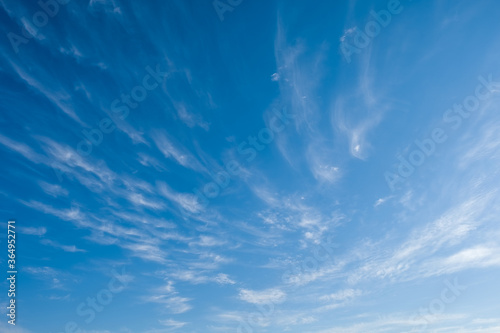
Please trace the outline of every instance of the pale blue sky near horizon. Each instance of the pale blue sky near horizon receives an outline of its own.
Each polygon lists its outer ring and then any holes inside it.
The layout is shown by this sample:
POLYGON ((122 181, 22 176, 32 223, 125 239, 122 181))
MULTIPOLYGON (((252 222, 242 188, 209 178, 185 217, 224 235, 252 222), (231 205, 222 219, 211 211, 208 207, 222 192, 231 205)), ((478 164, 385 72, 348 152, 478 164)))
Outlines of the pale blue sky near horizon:
POLYGON ((500 3, 493 1, 350 0, 333 2, 224 0, 191 2, 178 0, 138 2, 121 0, 25 1, 0 0, 1 53, 0 68, 0 192, 1 266, 7 276, 7 220, 16 219, 16 326, 8 324, 8 280, 0 282, 0 332, 25 333, 306 332, 310 333, 425 332, 500 333, 499 283, 500 265, 499 185, 500 139, 500 3))

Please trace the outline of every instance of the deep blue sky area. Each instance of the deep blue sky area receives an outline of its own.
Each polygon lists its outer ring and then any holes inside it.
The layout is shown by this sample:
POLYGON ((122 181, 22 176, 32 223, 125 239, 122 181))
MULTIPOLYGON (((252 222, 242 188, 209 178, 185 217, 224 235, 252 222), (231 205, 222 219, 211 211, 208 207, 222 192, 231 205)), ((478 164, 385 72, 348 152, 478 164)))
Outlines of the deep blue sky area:
POLYGON ((421 332, 500 333, 499 277, 500 271, 500 173, 500 3, 492 0, 427 2, 414 0, 286 1, 241 0, 189 1, 62 0, 20 1, 0 0, 0 264, 5 278, 0 279, 0 333, 134 333, 201 332, 382 333, 421 332), (10 290, 9 255, 15 256, 15 297, 10 290), (9 306, 15 300, 15 318, 9 306))

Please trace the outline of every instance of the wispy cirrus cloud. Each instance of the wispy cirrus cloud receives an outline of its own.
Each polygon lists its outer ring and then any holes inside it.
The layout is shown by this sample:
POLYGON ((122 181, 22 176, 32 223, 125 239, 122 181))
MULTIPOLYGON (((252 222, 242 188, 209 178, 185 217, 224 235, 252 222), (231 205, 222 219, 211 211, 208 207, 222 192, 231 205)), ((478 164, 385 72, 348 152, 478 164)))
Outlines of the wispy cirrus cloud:
POLYGON ((18 229, 18 232, 22 234, 38 236, 42 236, 46 234, 47 230, 45 227, 22 227, 18 229))
POLYGON ((174 144, 172 139, 170 138, 164 133, 160 131, 152 133, 152 137, 157 147, 161 152, 165 158, 172 159, 182 166, 193 170, 199 172, 205 172, 205 168, 201 164, 196 157, 179 144, 174 144))
POLYGON ((156 288, 155 293, 152 295, 143 297, 145 302, 154 303, 159 303, 172 313, 175 314, 180 314, 188 311, 192 309, 192 306, 188 303, 192 300, 189 298, 178 296, 179 293, 176 290, 172 282, 168 281, 166 285, 156 288))
POLYGON ((46 193, 54 197, 62 196, 66 196, 68 195, 68 191, 59 185, 55 184, 52 184, 42 181, 37 182, 44 191, 46 193))
POLYGON ((282 303, 286 298, 286 293, 279 289, 254 290, 245 289, 241 289, 239 293, 239 297, 240 299, 249 303, 254 304, 282 303))
MULTIPOLYGON (((160 320, 159 322, 160 324, 168 327, 170 331, 171 330, 176 330, 181 328, 187 325, 189 323, 187 322, 182 322, 171 319, 166 319, 168 320, 160 320)), ((150 332, 153 333, 154 331, 150 332)))
POLYGON ((48 239, 42 239, 41 242, 44 245, 50 246, 57 249, 60 249, 66 252, 73 252, 71 253, 80 252, 87 252, 86 250, 77 248, 75 245, 64 245, 52 240, 48 239))

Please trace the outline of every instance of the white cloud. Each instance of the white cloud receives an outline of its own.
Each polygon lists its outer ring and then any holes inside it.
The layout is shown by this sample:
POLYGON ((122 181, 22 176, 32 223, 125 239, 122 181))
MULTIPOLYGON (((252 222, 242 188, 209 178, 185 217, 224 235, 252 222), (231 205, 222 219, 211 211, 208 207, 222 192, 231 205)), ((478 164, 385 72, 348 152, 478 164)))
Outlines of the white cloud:
MULTIPOLYGON (((19 325, 19 324, 17 321, 15 326, 7 323, 7 320, 4 320, 0 322, 0 330, 1 332, 10 333, 33 333, 33 332, 19 325)), ((2 316, 6 318, 8 317, 4 316, 2 316)), ((0 304, 1 305, 3 306, 3 304, 0 304)), ((7 307, 6 305, 5 308, 7 307)))
MULTIPOLYGON (((364 333, 369 332, 373 333, 394 332, 414 332, 416 328, 420 326, 415 320, 410 318, 410 316, 401 313, 397 313, 386 316, 383 316, 376 319, 365 318, 370 314, 360 315, 354 324, 347 326, 338 326, 318 331, 318 333, 364 333)), ((444 326, 443 323, 449 323, 457 320, 467 318, 463 315, 450 314, 446 315, 440 315, 433 324, 433 328, 441 327, 443 332, 456 332, 456 326, 444 326)), ((467 331, 463 331, 463 333, 471 333, 476 331, 468 330, 467 331)))
POLYGON ((355 31, 356 30, 356 26, 349 28, 344 30, 344 34, 341 36, 339 40, 342 42, 344 42, 347 37, 352 36, 352 35, 355 31))
POLYGON ((82 219, 84 215, 80 211, 76 205, 72 205, 72 207, 67 209, 58 209, 48 205, 35 201, 26 202, 24 201, 19 201, 26 206, 43 212, 43 213, 52 215, 66 221, 77 221, 82 219))
POLYGON ((168 326, 171 330, 175 330, 183 327, 189 323, 185 322, 182 322, 176 321, 172 319, 168 319, 166 320, 159 320, 159 323, 165 326, 168 326))
POLYGON ((322 164, 317 164, 313 166, 313 171, 315 178, 321 180, 325 180, 331 183, 333 183, 337 181, 341 177, 341 173, 339 167, 330 165, 322 164))
POLYGON ((175 289, 172 282, 169 281, 167 285, 154 290, 153 294, 144 298, 145 301, 148 302, 161 304, 167 308, 171 313, 176 314, 180 314, 189 311, 193 307, 187 303, 192 299, 178 296, 178 293, 175 289))
POLYGON ((131 243, 127 244, 124 244, 121 246, 131 251, 131 255, 145 260, 161 263, 165 263, 166 261, 167 254, 155 244, 137 243, 131 243))
POLYGON ((192 299, 181 297, 180 297, 174 296, 176 297, 167 298, 163 299, 161 303, 163 303, 172 313, 177 314, 183 313, 188 311, 193 308, 187 303, 192 299))
POLYGON ((65 284, 62 282, 67 279, 67 273, 55 269, 47 266, 39 267, 28 266, 23 268, 23 272, 25 272, 32 275, 36 278, 44 281, 49 284, 52 289, 66 289, 65 284))
POLYGON ((172 159, 176 161, 180 165, 198 172, 205 172, 206 170, 196 158, 186 149, 179 144, 175 145, 172 141, 172 139, 167 137, 166 133, 159 131, 155 131, 152 135, 153 140, 160 151, 166 158, 172 159))
POLYGON ((426 277, 446 274, 450 274, 467 269, 475 268, 498 267, 500 266, 500 249, 493 244, 486 245, 480 245, 464 249, 448 257, 440 258, 434 258, 427 261, 422 267, 422 276, 426 277))
POLYGON ((21 227, 18 229, 19 233, 30 235, 41 236, 43 236, 47 231, 48 230, 44 227, 21 227))
POLYGON ((59 249, 60 249, 66 252, 74 252, 72 253, 79 252, 88 252, 85 250, 77 248, 75 245, 68 246, 70 245, 65 245, 58 243, 58 242, 47 239, 40 240, 41 244, 53 247, 59 249))
POLYGON ((27 159, 34 163, 40 163, 45 160, 44 156, 34 152, 29 146, 23 143, 20 143, 11 139, 0 134, 0 143, 6 147, 20 154, 27 159))
MULTIPOLYGON (((43 83, 35 78, 35 77, 29 74, 23 69, 13 62, 11 61, 10 63, 13 69, 24 82, 36 92, 45 97, 67 115, 83 127, 88 127, 83 121, 82 122, 74 110, 71 99, 71 95, 66 92, 64 88, 55 82, 60 82, 57 80, 43 80, 43 83), (52 83, 52 85, 47 85, 47 83, 52 83)), ((53 77, 51 73, 50 75, 42 66, 36 70, 39 71, 38 75, 47 78, 53 77)))
POLYGON ((202 120, 201 116, 196 115, 188 111, 185 105, 181 103, 175 103, 176 110, 179 117, 188 127, 192 128, 196 126, 198 126, 202 128, 206 131, 210 130, 209 129, 209 124, 206 122, 202 120))
POLYGON ((169 273, 169 277, 181 281, 189 282, 193 284, 204 284, 212 282, 222 285, 228 285, 226 284, 232 285, 236 283, 234 280, 230 279, 228 275, 223 273, 220 273, 215 276, 206 275, 208 274, 204 271, 188 270, 177 270, 169 273))
POLYGON ((202 207, 194 195, 190 194, 182 193, 177 192, 172 189, 164 182, 158 180, 157 185, 159 194, 168 199, 179 205, 183 209, 189 212, 193 213, 197 213, 201 211, 202 207))
POLYGON ((230 279, 228 275, 227 274, 219 273, 214 279, 216 283, 223 285, 227 284, 234 285, 236 282, 234 280, 230 279))
MULTIPOLYGON (((360 267, 350 272, 348 280, 352 284, 364 279, 375 278, 385 278, 403 280, 408 280, 431 274, 442 274, 444 261, 429 268, 431 262, 427 261, 429 257, 443 250, 462 243, 469 235, 481 225, 483 214, 487 208, 491 206, 494 192, 475 196, 448 210, 439 217, 421 227, 414 228, 407 240, 393 250, 372 253, 367 257, 360 267)), ((464 263, 466 259, 473 255, 485 255, 484 250, 476 250, 462 253, 454 259, 449 259, 448 264, 460 262, 464 263)), ((467 264, 461 265, 459 269, 464 269, 474 267, 473 262, 468 260, 467 264)))
POLYGON ((490 121, 481 128, 474 136, 478 135, 479 137, 474 140, 469 140, 460 147, 461 151, 459 161, 459 166, 462 168, 470 168, 472 163, 485 160, 493 161, 500 159, 500 134, 498 130, 500 126, 499 122, 490 121))
POLYGON ((146 198, 143 194, 137 193, 130 193, 128 197, 128 200, 135 205, 149 208, 157 210, 162 210, 164 207, 163 203, 157 200, 150 198, 146 198))
POLYGON ((226 242, 215 238, 211 236, 203 235, 201 235, 198 241, 189 243, 190 246, 213 247, 216 246, 224 245, 226 242))
POLYGON ((284 302, 286 295, 282 290, 278 289, 269 289, 258 291, 251 290, 245 289, 241 289, 239 293, 239 298, 244 301, 254 304, 261 304, 274 303, 276 304, 284 302))
POLYGON ((62 196, 66 196, 68 195, 68 191, 60 186, 61 185, 54 184, 50 184, 46 182, 42 181, 39 181, 38 183, 40 187, 44 190, 44 192, 54 197, 62 196))
POLYGON ((380 198, 374 203, 374 207, 377 207, 383 204, 392 198, 394 196, 387 196, 389 197, 380 198))
POLYGON ((329 301, 346 301, 361 295, 362 291, 358 289, 344 289, 332 294, 326 295, 325 295, 319 298, 322 300, 329 301))
MULTIPOLYGON (((382 119, 383 111, 379 108, 371 114, 366 114, 362 120, 352 120, 355 118, 350 114, 354 112, 350 109, 372 109, 375 107, 363 105, 362 108, 356 104, 360 103, 360 97, 353 97, 349 100, 345 100, 346 98, 339 97, 335 102, 332 114, 332 126, 341 134, 347 137, 349 144, 349 153, 354 157, 362 160, 366 160, 371 146, 367 138, 369 132, 379 124, 382 119)), ((364 99, 369 98, 365 96, 364 99)))
POLYGON ((156 170, 161 171, 165 171, 166 167, 155 158, 148 155, 144 153, 138 153, 138 162, 144 166, 151 166, 155 168, 156 170))

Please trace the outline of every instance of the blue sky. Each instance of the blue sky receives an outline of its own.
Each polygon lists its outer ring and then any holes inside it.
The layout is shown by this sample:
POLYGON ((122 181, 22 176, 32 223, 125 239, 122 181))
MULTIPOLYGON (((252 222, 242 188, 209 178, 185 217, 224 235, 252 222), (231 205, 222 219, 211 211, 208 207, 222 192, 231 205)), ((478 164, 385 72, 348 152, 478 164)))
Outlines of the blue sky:
MULTIPOLYGON (((7 281, 0 282, 0 331, 17 333, 308 332, 442 332, 491 333, 500 331, 499 283, 500 263, 499 225, 500 99, 500 3, 493 1, 327 1, 157 1, 139 2, 111 0, 33 2, 0 0, 1 53, 0 68, 1 229, 7 233, 7 220, 16 218, 17 282, 17 325, 7 325, 7 281)), ((7 272, 7 251, 0 260, 7 272)), ((1 237, 0 246, 6 250, 6 237, 1 237)))

